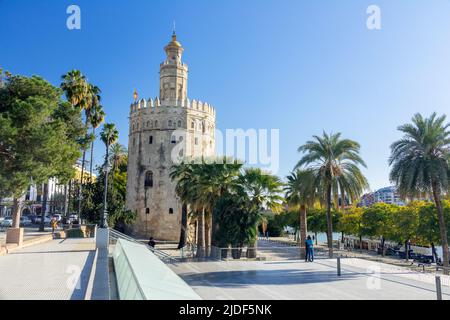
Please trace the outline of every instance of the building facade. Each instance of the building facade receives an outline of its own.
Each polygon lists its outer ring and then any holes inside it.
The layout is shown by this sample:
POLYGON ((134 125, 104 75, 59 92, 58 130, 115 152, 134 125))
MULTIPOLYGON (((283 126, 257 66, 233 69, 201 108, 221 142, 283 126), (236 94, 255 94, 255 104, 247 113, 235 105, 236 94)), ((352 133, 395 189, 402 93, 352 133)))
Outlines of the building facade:
POLYGON ((177 40, 175 32, 170 43, 165 47, 166 59, 160 65, 160 81, 159 96, 154 99, 135 99, 130 108, 129 127, 127 185, 126 205, 127 209, 138 212, 138 217, 132 228, 132 233, 137 236, 148 237, 152 236, 156 239, 176 241, 180 237, 182 205, 175 191, 175 184, 170 177, 171 168, 176 161, 185 158, 209 157, 215 155, 215 109, 208 104, 197 100, 189 100, 187 92, 188 76, 188 67, 182 60, 183 48, 177 40))
POLYGON ((390 187, 386 187, 379 189, 374 192, 368 193, 363 195, 360 200, 360 205, 367 207, 379 202, 390 204, 405 205, 395 187, 391 186, 390 187))

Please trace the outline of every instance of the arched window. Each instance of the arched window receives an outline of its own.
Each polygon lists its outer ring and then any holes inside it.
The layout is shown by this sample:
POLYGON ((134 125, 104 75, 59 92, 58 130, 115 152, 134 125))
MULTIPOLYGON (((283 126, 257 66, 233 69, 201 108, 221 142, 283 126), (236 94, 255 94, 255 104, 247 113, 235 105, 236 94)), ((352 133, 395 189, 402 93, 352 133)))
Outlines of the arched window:
POLYGON ((174 213, 173 208, 169 208, 169 214, 173 214, 174 213))
POLYGON ((148 214, 150 214, 150 208, 146 208, 146 209, 145 213, 148 214))
POLYGON ((181 120, 179 120, 178 123, 178 127, 181 127, 181 120))
POLYGON ((159 121, 155 120, 155 128, 159 127, 158 126, 158 122, 159 121))
POLYGON ((195 125, 193 121, 191 123, 191 129, 195 129, 195 125))
POLYGON ((172 135, 171 139, 171 143, 174 144, 176 144, 176 139, 175 135, 172 135))
POLYGON ((149 127, 150 125, 150 121, 147 121, 147 125, 145 126, 149 127))
POLYGON ((149 136, 149 144, 152 144, 153 142, 153 136, 149 136))
POLYGON ((145 181, 144 186, 147 187, 151 187, 149 188, 153 187, 153 172, 151 171, 147 171, 145 177, 145 181))

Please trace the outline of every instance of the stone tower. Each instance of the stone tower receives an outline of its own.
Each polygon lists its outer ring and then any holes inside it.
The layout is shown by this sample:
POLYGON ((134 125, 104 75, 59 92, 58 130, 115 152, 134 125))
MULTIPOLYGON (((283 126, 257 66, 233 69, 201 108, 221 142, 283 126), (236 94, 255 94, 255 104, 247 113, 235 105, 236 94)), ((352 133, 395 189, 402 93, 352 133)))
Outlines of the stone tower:
POLYGON ((127 209, 137 211, 138 217, 133 227, 134 235, 144 237, 152 236, 156 239, 178 241, 180 237, 182 204, 175 192, 175 183, 171 181, 170 176, 171 168, 177 157, 207 157, 215 155, 215 109, 207 103, 195 100, 190 101, 187 96, 188 66, 182 62, 183 46, 178 42, 174 31, 171 42, 165 47, 166 59, 160 65, 160 85, 159 96, 154 99, 142 99, 134 101, 130 106, 128 156, 128 170, 126 204, 127 209))

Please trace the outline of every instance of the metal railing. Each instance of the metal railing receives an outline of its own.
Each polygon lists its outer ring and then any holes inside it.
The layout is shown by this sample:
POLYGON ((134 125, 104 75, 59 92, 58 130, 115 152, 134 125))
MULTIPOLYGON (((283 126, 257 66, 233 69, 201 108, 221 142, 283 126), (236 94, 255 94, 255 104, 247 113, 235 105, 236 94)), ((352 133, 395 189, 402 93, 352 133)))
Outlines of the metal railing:
POLYGON ((164 262, 169 263, 173 263, 178 262, 178 260, 170 255, 162 251, 152 247, 147 244, 143 243, 139 241, 134 238, 124 234, 114 229, 109 228, 109 233, 110 241, 112 240, 117 241, 117 239, 123 239, 132 242, 137 243, 144 246, 153 253, 161 260, 164 262))

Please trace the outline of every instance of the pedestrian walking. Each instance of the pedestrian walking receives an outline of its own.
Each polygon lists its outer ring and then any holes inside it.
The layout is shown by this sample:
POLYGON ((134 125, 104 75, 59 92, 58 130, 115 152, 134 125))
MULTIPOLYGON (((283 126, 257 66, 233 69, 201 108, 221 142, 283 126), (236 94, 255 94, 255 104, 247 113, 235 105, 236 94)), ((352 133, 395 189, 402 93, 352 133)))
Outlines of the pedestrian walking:
POLYGON ((56 228, 57 228, 57 221, 55 217, 52 217, 51 222, 50 220, 50 224, 52 229, 52 234, 54 233, 56 228))

